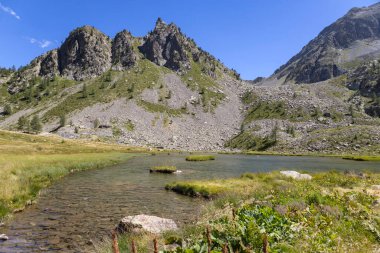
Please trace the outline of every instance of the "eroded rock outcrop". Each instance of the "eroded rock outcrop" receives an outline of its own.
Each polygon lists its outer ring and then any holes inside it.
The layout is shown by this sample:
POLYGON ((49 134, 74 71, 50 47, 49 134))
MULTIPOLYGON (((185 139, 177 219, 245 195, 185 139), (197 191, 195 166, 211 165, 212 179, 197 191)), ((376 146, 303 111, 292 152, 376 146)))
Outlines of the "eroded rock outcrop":
POLYGON ((57 50, 53 50, 48 52, 41 58, 40 64, 40 68, 39 75, 42 76, 47 76, 51 77, 55 75, 59 75, 58 56, 58 52, 57 50))
POLYGON ((186 38, 182 34, 177 26, 172 23, 168 25, 159 18, 156 23, 155 29, 146 37, 145 42, 140 48, 141 51, 145 56, 148 59, 160 66, 164 66, 176 71, 177 70, 189 68, 190 64, 186 53, 185 42, 186 38))
POLYGON ((131 67, 135 64, 137 58, 135 53, 133 49, 133 42, 134 38, 132 36, 128 31, 124 30, 123 31, 118 33, 115 37, 112 44, 112 61, 113 69, 118 70, 123 70, 127 69, 131 67))
POLYGON ((85 26, 72 31, 58 51, 59 55, 59 66, 61 75, 70 79, 81 80, 98 76, 111 68, 111 41, 107 36, 91 26, 85 26))
POLYGON ((374 94, 380 96, 380 64, 379 60, 363 63, 348 75, 347 87, 354 90, 359 90, 360 94, 364 96, 369 97, 373 96, 374 94))

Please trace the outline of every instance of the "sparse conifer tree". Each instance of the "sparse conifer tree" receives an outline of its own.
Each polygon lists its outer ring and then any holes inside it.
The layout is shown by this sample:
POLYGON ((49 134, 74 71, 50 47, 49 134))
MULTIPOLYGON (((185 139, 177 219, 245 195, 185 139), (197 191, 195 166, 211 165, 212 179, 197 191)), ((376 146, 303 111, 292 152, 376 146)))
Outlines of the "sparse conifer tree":
POLYGON ((87 90, 87 86, 84 82, 82 89, 82 98, 87 98, 88 96, 87 90))
POLYGON ((42 131, 42 125, 40 121, 40 119, 38 115, 35 115, 32 119, 30 125, 31 129, 34 133, 38 133, 42 131))
POLYGON ((64 127, 66 124, 66 115, 62 114, 60 117, 60 127, 64 127))
POLYGON ((7 104, 6 104, 4 108, 4 114, 7 115, 11 115, 12 113, 12 109, 11 105, 7 104))
POLYGON ((99 119, 95 119, 94 123, 94 127, 95 129, 99 128, 100 124, 100 123, 99 119))
POLYGON ((28 119, 24 116, 22 116, 18 119, 17 128, 18 130, 22 131, 29 130, 29 127, 30 123, 28 119))

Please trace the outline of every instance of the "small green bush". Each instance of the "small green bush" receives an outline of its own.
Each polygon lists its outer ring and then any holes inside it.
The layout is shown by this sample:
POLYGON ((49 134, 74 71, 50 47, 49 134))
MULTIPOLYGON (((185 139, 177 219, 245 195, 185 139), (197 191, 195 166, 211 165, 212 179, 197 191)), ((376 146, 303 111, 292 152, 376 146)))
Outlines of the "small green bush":
POLYGON ((13 112, 11 105, 7 104, 4 106, 4 114, 7 115, 11 115, 13 112))

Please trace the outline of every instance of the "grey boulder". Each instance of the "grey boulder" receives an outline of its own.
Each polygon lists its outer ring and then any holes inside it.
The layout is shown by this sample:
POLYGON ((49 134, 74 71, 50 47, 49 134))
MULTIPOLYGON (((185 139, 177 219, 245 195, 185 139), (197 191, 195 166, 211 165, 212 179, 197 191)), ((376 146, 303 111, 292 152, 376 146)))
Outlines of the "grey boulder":
POLYGON ((312 176, 308 174, 303 174, 299 173, 296 171, 281 171, 280 173, 287 177, 290 177, 297 180, 311 180, 312 178, 312 176))
POLYGON ((128 216, 123 218, 118 225, 117 230, 121 233, 142 232, 144 231, 152 233, 157 234, 161 233, 165 231, 178 229, 177 225, 173 220, 169 219, 161 218, 156 216, 142 215, 137 215, 135 216, 128 216))

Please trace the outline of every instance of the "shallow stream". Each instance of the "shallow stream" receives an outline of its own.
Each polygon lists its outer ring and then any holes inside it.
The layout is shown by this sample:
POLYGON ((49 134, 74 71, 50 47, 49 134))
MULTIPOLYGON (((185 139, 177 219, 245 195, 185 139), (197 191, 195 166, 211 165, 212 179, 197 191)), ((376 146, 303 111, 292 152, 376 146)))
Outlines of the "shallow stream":
POLYGON ((23 212, 14 215, 14 219, 4 227, 0 227, 0 234, 5 232, 9 237, 9 241, 0 242, 0 252, 90 252, 94 250, 93 243, 108 235, 122 217, 129 215, 143 214, 154 215, 173 219, 180 224, 190 221, 197 215, 205 201, 182 196, 165 190, 165 184, 177 180, 223 178, 239 176, 246 172, 264 172, 283 168, 314 172, 330 170, 374 170, 380 171, 380 162, 360 162, 344 160, 335 158, 268 156, 218 155, 216 161, 196 162, 185 162, 185 155, 171 154, 161 154, 163 155, 135 157, 122 164, 102 169, 79 172, 69 175, 42 192, 37 204, 28 208, 23 212), (149 174, 149 168, 158 165, 175 165, 182 173, 173 175, 149 174))

